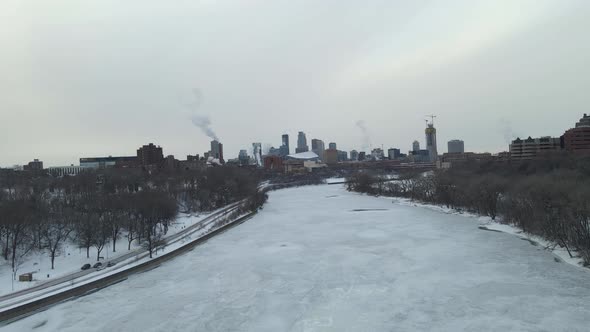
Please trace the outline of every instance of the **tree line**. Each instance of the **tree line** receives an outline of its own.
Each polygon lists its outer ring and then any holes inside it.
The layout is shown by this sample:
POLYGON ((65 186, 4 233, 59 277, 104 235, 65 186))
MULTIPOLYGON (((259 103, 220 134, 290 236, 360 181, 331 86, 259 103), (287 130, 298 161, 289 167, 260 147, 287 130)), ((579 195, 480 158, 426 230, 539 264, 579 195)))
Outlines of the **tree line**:
POLYGON ((578 252, 586 265, 590 265, 590 157, 578 157, 566 154, 551 154, 537 160, 504 163, 492 162, 462 164, 447 170, 437 170, 429 173, 409 172, 401 173, 397 180, 389 182, 381 174, 357 173, 349 177, 347 186, 348 190, 377 195, 404 197, 428 203, 443 205, 458 210, 464 210, 487 216, 504 223, 514 225, 528 233, 540 236, 567 250, 572 258, 574 250, 578 252))
POLYGON ((179 211, 189 213, 213 210, 243 199, 248 199, 241 209, 258 209, 266 199, 266 194, 258 191, 259 175, 248 170, 235 167, 217 167, 200 170, 146 172, 139 169, 108 169, 85 172, 78 175, 55 178, 45 174, 0 169, 0 251, 3 259, 10 264, 15 278, 18 269, 28 254, 35 251, 47 253, 53 270, 56 258, 67 241, 72 241, 86 251, 86 256, 90 259, 90 249, 94 247, 97 253, 97 262, 108 246, 114 253, 117 249, 117 240, 123 238, 127 240, 127 251, 134 241, 144 246, 152 257, 154 251, 165 244, 163 239, 179 211))

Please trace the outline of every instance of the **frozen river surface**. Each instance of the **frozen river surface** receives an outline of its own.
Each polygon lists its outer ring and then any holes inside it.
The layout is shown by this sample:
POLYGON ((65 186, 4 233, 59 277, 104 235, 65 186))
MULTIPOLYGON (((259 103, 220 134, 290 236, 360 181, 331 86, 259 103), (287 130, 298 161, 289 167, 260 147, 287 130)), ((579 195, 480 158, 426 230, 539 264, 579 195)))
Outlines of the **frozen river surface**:
POLYGON ((2 328, 9 331, 352 331, 590 331, 590 271, 555 261, 553 255, 512 235, 479 230, 477 219, 439 212, 424 208, 392 204, 391 200, 362 196, 344 191, 339 184, 283 190, 271 193, 269 201, 261 213, 249 221, 218 236, 185 255, 160 267, 98 292, 57 306, 2 328))

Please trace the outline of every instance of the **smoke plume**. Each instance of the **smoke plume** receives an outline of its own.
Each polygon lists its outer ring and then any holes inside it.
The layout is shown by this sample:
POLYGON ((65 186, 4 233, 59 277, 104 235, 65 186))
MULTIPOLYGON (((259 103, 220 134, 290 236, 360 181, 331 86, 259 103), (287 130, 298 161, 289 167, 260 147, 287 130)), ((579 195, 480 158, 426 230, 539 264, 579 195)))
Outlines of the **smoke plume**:
POLYGON ((513 131, 512 127, 511 122, 506 119, 503 118, 499 120, 499 125, 500 131, 502 134, 506 144, 510 144, 518 135, 513 131))
POLYGON ((192 119, 193 124, 202 130, 203 133, 209 137, 214 140, 219 140, 217 136, 211 127, 211 121, 209 117, 195 114, 193 114, 192 119))
POLYGON ((367 151, 371 146, 370 137, 368 129, 367 129, 364 121, 360 120, 356 122, 356 127, 360 128, 362 139, 362 143, 361 150, 363 151, 367 151))
POLYGON ((203 97, 202 93, 199 88, 194 88, 192 92, 193 92, 193 101, 185 105, 188 107, 191 112, 191 119, 193 124, 199 128, 205 135, 214 140, 219 140, 218 137, 211 127, 211 121, 208 115, 202 115, 198 113, 203 101, 203 97))

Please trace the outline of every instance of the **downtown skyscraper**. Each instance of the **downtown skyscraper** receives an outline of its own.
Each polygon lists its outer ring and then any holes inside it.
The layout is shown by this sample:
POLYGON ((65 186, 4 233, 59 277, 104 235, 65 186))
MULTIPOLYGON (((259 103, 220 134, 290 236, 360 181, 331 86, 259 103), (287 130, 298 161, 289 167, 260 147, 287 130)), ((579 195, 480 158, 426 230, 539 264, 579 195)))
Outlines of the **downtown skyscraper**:
POLYGON ((304 132, 300 131, 298 134, 298 139, 297 144, 296 153, 306 152, 309 151, 309 146, 307 145, 307 141, 306 136, 304 132))

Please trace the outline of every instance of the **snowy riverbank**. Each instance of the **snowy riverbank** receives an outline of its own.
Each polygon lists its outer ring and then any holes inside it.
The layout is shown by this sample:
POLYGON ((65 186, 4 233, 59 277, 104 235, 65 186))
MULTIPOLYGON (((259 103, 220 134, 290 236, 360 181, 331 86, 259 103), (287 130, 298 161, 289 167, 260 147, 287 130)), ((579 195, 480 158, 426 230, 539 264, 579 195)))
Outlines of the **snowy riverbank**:
POLYGON ((287 189, 271 192, 269 201, 262 211, 251 220, 211 239, 196 249, 157 268, 87 296, 61 304, 5 327, 6 331, 150 331, 173 330, 234 331, 456 331, 462 330, 585 331, 590 310, 590 272, 558 262, 552 254, 508 234, 480 230, 474 220, 434 209, 395 204, 391 201, 347 192, 338 184, 287 189))

